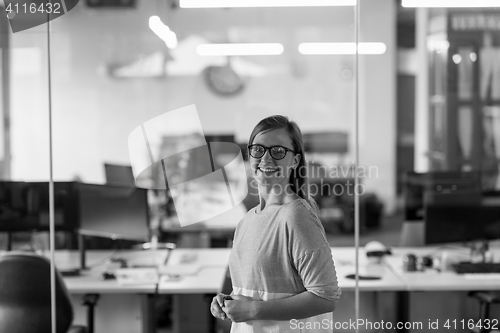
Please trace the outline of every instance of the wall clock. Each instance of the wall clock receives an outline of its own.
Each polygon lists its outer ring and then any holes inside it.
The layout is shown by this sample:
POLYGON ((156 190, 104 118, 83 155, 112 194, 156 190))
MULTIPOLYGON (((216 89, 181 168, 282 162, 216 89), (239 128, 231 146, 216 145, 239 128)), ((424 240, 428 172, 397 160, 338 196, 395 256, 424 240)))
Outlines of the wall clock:
POLYGON ((222 96, 232 96, 237 94, 241 92, 244 87, 243 81, 235 71, 229 66, 208 66, 204 71, 204 77, 207 84, 210 90, 216 94, 222 96))

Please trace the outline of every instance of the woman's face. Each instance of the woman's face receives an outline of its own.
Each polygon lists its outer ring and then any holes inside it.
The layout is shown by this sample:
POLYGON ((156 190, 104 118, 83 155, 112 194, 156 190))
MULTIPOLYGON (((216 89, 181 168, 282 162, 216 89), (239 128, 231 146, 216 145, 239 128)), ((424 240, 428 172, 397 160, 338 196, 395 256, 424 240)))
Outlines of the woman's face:
MULTIPOLYGON (((277 160, 272 157, 269 150, 260 158, 249 157, 252 174, 260 186, 272 186, 279 185, 283 186, 282 192, 289 183, 290 174, 293 168, 297 166, 300 160, 300 154, 295 154, 291 151, 287 151, 285 156, 283 159, 277 160)), ((285 129, 277 129, 266 132, 257 134, 251 144, 258 144, 265 147, 280 146, 293 150, 292 140, 285 129)))

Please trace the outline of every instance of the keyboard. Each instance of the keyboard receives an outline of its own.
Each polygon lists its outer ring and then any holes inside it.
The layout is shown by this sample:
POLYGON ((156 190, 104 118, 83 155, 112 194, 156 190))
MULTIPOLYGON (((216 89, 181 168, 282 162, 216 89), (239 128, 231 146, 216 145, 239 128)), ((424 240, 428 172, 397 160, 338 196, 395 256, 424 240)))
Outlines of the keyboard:
POLYGON ((496 273, 500 273, 500 262, 490 263, 484 263, 460 262, 453 265, 455 272, 459 274, 481 274, 496 273))
POLYGON ((487 280, 500 281, 500 273, 466 273, 468 274, 464 274, 460 275, 462 276, 466 279, 471 280, 487 280))

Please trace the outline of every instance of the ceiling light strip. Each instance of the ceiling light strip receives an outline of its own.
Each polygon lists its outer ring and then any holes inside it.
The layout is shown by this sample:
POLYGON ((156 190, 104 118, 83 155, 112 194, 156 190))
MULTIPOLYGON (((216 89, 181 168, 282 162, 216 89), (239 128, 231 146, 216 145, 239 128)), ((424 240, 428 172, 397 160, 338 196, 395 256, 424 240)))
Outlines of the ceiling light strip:
POLYGON ((447 7, 456 7, 460 8, 469 7, 500 7, 500 0, 402 0, 402 7, 436 7, 440 8, 447 7))
POLYGON ((177 38, 175 33, 169 29, 169 27, 164 24, 158 16, 151 16, 149 20, 149 27, 158 37, 164 41, 169 49, 175 49, 178 44, 177 38))
MULTIPOLYGON (((352 55, 356 54, 356 44, 352 42, 348 42, 346 43, 301 43, 298 48, 300 53, 306 55, 352 55)), ((377 55, 384 54, 387 48, 385 43, 375 42, 367 42, 363 43, 359 43, 358 49, 360 55, 377 55)))
POLYGON ((358 0, 180 0, 180 8, 237 8, 260 7, 314 7, 337 6, 355 6, 358 0))
POLYGON ((234 43, 232 44, 201 44, 197 47, 197 51, 198 55, 203 56, 246 56, 269 55, 279 55, 283 53, 284 49, 283 45, 279 43, 234 43))

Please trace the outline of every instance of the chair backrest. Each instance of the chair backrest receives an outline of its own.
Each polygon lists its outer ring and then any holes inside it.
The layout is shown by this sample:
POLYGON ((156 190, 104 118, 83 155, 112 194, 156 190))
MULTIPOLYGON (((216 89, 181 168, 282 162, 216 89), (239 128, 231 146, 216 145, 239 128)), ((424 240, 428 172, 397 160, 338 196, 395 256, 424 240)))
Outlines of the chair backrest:
MULTIPOLYGON (((50 262, 45 258, 34 254, 24 253, 10 253, 0 255, 0 332, 19 333, 51 333, 51 303, 50 272, 50 262)), ((57 333, 65 333, 71 324, 73 317, 73 309, 65 286, 61 277, 57 272, 55 281, 56 299, 57 333)))

